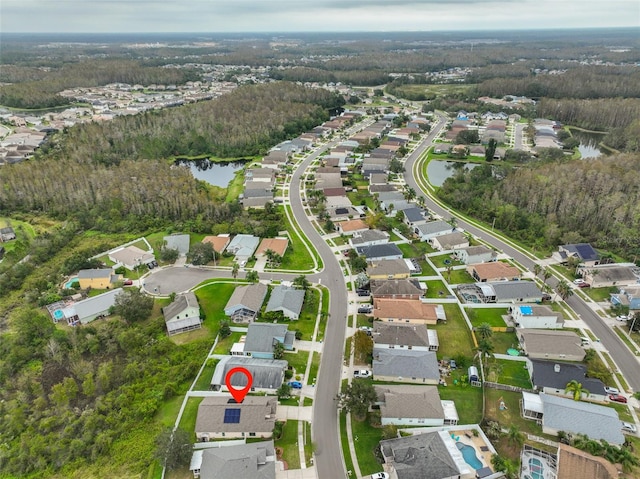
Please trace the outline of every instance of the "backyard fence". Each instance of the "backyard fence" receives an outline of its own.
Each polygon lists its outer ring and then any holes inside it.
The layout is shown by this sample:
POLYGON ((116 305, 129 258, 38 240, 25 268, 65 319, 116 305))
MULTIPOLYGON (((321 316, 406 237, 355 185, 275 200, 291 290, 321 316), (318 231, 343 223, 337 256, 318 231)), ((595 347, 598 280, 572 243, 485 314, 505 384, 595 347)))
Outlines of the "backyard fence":
POLYGON ((490 388, 509 391, 516 392, 524 392, 522 391, 534 393, 535 391, 531 389, 528 389, 515 386, 502 384, 493 382, 485 381, 484 385, 490 388))

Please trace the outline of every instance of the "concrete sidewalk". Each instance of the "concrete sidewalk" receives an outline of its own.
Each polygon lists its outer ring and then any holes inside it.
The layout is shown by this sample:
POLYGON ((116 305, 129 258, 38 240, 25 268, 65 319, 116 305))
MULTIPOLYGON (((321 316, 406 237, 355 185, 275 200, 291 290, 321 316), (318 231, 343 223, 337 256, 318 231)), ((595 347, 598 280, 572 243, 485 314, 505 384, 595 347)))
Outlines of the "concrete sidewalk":
POLYGON ((285 470, 281 470, 281 463, 276 463, 276 479, 317 479, 317 474, 314 466, 309 467, 305 469, 285 470))

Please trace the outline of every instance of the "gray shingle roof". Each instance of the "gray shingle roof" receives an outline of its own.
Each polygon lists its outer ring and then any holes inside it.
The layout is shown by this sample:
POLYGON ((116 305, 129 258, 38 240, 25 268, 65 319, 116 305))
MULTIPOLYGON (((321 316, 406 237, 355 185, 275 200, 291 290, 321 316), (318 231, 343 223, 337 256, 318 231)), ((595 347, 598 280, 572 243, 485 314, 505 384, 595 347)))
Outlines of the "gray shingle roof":
POLYGON ((621 431, 621 425, 617 411, 613 408, 556 396, 541 393, 540 397, 543 403, 543 426, 567 432, 584 434, 593 439, 603 439, 612 444, 618 445, 623 443, 625 439, 621 431))
POLYGON ((122 288, 119 288, 103 293, 97 296, 91 297, 73 304, 64 310, 65 317, 70 317, 77 315, 80 321, 98 314, 104 314, 115 304, 115 300, 118 295, 123 292, 122 288))
POLYGON ((445 231, 452 231, 453 227, 446 222, 441 220, 436 220, 438 221, 433 221, 419 225, 415 227, 422 235, 426 235, 438 233, 445 231))
MULTIPOLYGON (((211 386, 221 386, 225 384, 226 375, 228 371, 235 367, 243 367, 250 371, 253 379, 252 386, 256 388, 277 389, 282 384, 284 376, 284 371, 288 365, 287 361, 283 360, 267 359, 262 359, 240 356, 224 356, 218 363, 213 374, 211 382, 211 386)), ((241 388, 247 385, 247 377, 242 374, 234 374, 231 379, 231 384, 236 388, 241 388)))
POLYGON ((423 290, 421 289, 417 280, 405 279, 395 279, 391 280, 372 280, 370 283, 371 292, 373 296, 396 295, 418 295, 422 296, 423 290))
POLYGON ((196 296, 193 292, 189 292, 182 294, 178 295, 174 301, 170 304, 162 309, 165 320, 168 320, 174 317, 186 309, 190 307, 199 308, 199 305, 196 296))
POLYGON ((423 378, 433 380, 438 380, 440 375, 435 351, 422 351, 390 349, 379 347, 374 345, 373 354, 373 372, 374 378, 377 376, 389 376, 407 378, 423 378))
POLYGON ((167 249, 173 249, 177 250, 180 254, 185 255, 189 252, 190 240, 190 234, 173 234, 164 237, 163 240, 165 241, 167 249))
POLYGON ((542 330, 532 329, 520 329, 517 333, 524 343, 526 352, 531 355, 538 354, 563 354, 582 357, 586 354, 581 345, 581 341, 577 334, 571 331, 542 330))
POLYGON ((203 398, 198 408, 195 429, 195 433, 244 432, 267 432, 273 430, 277 405, 277 398, 273 396, 246 396, 242 403, 237 403, 228 395, 203 398), (235 423, 224 422, 225 408, 241 409, 239 422, 235 423))
POLYGON ((236 287, 225 307, 225 314, 230 315, 234 311, 241 308, 256 312, 261 308, 267 293, 267 286, 261 283, 258 283, 249 285, 236 287))
POLYGON ((427 327, 423 325, 397 324, 375 321, 373 325, 373 330, 372 337, 375 344, 382 345, 382 344, 402 346, 410 346, 414 347, 418 346, 429 347, 429 340, 427 327))
POLYGON ((392 243, 387 243, 383 244, 379 244, 357 248, 358 253, 363 255, 367 258, 380 258, 398 256, 402 257, 403 253, 396 244, 392 243))
POLYGON ((78 279, 89 279, 106 278, 110 278, 114 271, 110 268, 106 269, 86 269, 78 271, 78 279))
POLYGON ((549 361, 534 359, 530 359, 533 369, 532 381, 535 386, 540 388, 546 387, 564 390, 567 384, 572 380, 577 380, 592 394, 604 395, 604 385, 602 381, 598 379, 586 377, 587 370, 586 366, 579 364, 554 361, 549 361), (559 371, 556 371, 556 365, 559 365, 559 371))
POLYGON ((272 291, 269 300, 267 304, 266 311, 283 311, 286 317, 294 319, 298 319, 302 308, 305 296, 305 292, 304 290, 278 285, 272 291))
POLYGON ((460 476, 460 471, 450 453, 442 434, 448 434, 445 432, 433 432, 381 441, 380 447, 386 463, 389 459, 393 459, 393 465, 399 479, 440 479, 460 476))
POLYGON ((416 207, 412 207, 412 208, 405 209, 403 212, 407 221, 412 222, 422 221, 426 220, 420 209, 416 207))
POLYGON ((367 268, 367 273, 370 275, 386 275, 407 274, 410 272, 409 268, 404 260, 400 258, 400 259, 383 260, 371 262, 367 268))
POLYGON ((533 281, 505 281, 503 282, 494 282, 490 283, 496 295, 496 302, 508 302, 522 298, 542 298, 542 292, 533 281))
POLYGON ((200 479, 275 479, 275 452, 273 440, 240 445, 211 448, 195 452, 201 454, 200 479))
POLYGON ((392 385, 388 386, 374 386, 378 397, 378 401, 383 403, 380 407, 382 418, 401 418, 434 419, 444 419, 444 413, 437 387, 433 386, 392 385))
POLYGON ((276 340, 275 338, 285 338, 285 343, 288 331, 287 324, 251 323, 248 327, 245 343, 244 352, 258 352, 271 353, 276 340))
POLYGON ((361 244, 373 241, 388 240, 390 234, 377 230, 367 230, 354 234, 351 240, 352 246, 356 247, 361 244))

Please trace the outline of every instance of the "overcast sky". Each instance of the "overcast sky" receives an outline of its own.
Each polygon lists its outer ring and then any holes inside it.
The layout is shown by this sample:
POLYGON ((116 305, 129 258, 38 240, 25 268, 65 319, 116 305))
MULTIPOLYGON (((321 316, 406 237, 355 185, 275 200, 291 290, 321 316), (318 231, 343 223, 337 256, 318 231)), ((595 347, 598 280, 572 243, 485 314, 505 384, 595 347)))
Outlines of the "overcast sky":
POLYGON ((0 0, 0 29, 4 32, 284 32, 319 31, 422 31, 445 30, 499 30, 556 28, 640 26, 640 0, 0 0))

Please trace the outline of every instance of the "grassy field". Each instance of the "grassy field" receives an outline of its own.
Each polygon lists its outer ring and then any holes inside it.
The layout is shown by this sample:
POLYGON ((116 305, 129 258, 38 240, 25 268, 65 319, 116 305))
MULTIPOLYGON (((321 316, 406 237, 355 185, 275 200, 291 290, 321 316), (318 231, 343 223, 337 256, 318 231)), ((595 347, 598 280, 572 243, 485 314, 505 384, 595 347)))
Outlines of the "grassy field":
POLYGON ((475 282, 475 279, 464 269, 457 269, 450 272, 446 271, 442 271, 442 276, 446 279, 449 284, 470 284, 475 282))
POLYGON ((244 174, 245 170, 244 168, 235 172, 233 180, 229 184, 226 190, 226 194, 225 201, 229 203, 235 201, 243 191, 245 175, 244 174))
POLYGON ((232 283, 212 283, 205 286, 198 288, 195 292, 201 307, 205 314, 205 319, 204 324, 212 327, 216 332, 220 321, 227 318, 224 312, 224 308, 230 297, 237 285, 232 283))
MULTIPOLYGON (((295 232, 284 211, 284 207, 288 209, 290 214, 293 215, 289 206, 278 207, 283 219, 290 241, 289 245, 285 254, 280 268, 287 270, 305 271, 313 269, 313 261, 301 237, 295 232)), ((322 261, 311 246, 311 250, 316 257, 318 263, 318 267, 322 269, 322 261)))
POLYGON ((320 292, 315 289, 311 288, 306 291, 305 299, 299 319, 291 322, 291 329, 298 330, 302 333, 302 340, 311 340, 315 326, 320 302, 320 292))
POLYGON ((503 384, 515 386, 527 389, 532 389, 532 385, 529 376, 528 372, 523 361, 513 361, 502 359, 490 359, 487 364, 487 380, 503 384))
POLYGON ((516 425, 521 432, 526 432, 537 435, 542 435, 542 427, 538 425, 535 421, 525 419, 521 416, 519 402, 522 397, 522 393, 494 389, 490 388, 485 388, 485 419, 490 420, 497 421, 503 428, 507 429, 512 425, 516 425), (500 410, 500 404, 502 400, 507 409, 500 410))
POLYGON ((616 293, 620 289, 616 286, 610 286, 612 287, 590 288, 582 288, 581 291, 588 295, 592 299, 597 302, 601 302, 608 301, 611 293, 616 293))
POLYGON ((443 281, 439 280, 431 280, 426 282, 427 286, 427 290, 425 296, 428 298, 436 298, 445 297, 450 294, 443 281))
POLYGON ((295 369, 295 377, 300 376, 301 378, 304 374, 309 354, 309 351, 299 351, 296 353, 292 353, 286 352, 283 359, 288 361, 289 366, 295 369))
POLYGON ((311 462, 313 451, 312 434, 311 427, 311 423, 305 420, 304 425, 304 442, 305 462, 308 468, 311 462))
POLYGON ((491 342, 493 343, 494 347, 494 353, 506 354, 508 348, 517 348, 519 343, 516 334, 512 332, 509 333, 505 332, 494 332, 491 338, 491 342))
POLYGON ((179 427, 184 430, 192 433, 192 437, 195 443, 196 438, 195 435, 195 427, 198 409, 199 405, 204 398, 200 397, 193 397, 188 399, 180 422, 179 427))
POLYGON ((378 461, 375 454, 379 442, 382 438, 382 427, 373 427, 372 423, 380 424, 380 420, 379 413, 369 413, 364 421, 358 421, 352 416, 351 424, 355 450, 360 470, 363 475, 368 475, 382 470, 382 465, 378 461))
POLYGON ((219 361, 218 359, 209 359, 198 380, 194 387, 194 390, 202 391, 206 391, 210 390, 211 380, 216 366, 219 361))
POLYGON ((433 326, 429 326, 429 329, 433 329, 437 331, 439 342, 438 358, 451 358, 462 352, 472 354, 474 346, 470 331, 467 326, 458 305, 456 304, 445 304, 444 306, 447 322, 433 326))
POLYGON ((229 354, 230 350, 234 343, 238 342, 242 336, 246 334, 242 332, 232 332, 230 335, 223 339, 219 339, 218 343, 214 349, 214 354, 229 354))
POLYGON ((426 254, 435 251, 434 249, 429 246, 426 242, 417 242, 415 243, 403 243, 398 245, 399 249, 402 251, 405 258, 415 258, 422 257, 426 254))
POLYGON ((487 323, 494 327, 506 327, 506 323, 501 316, 508 314, 507 308, 466 308, 467 314, 473 326, 476 327, 484 323, 487 323))
POLYGON ((482 422, 482 388, 473 387, 466 383, 457 385, 439 386, 438 389, 441 400, 450 400, 455 401, 455 403, 459 418, 459 424, 476 424, 482 422))
POLYGON ((447 266, 457 266, 463 264, 462 262, 456 261, 452 259, 451 254, 442 254, 444 255, 430 256, 429 260, 433 262, 434 265, 439 268, 444 268, 447 266), (449 260, 449 264, 445 263, 449 260))
POLYGON ((282 459, 287 463, 288 469, 300 469, 300 457, 297 443, 298 441, 298 421, 294 420, 287 420, 283 427, 283 430, 281 438, 274 441, 276 447, 282 448, 283 452, 282 455, 282 459))
POLYGON ((307 384, 312 385, 310 384, 315 384, 318 373, 318 371, 320 364, 320 354, 314 351, 312 354, 312 361, 309 373, 307 380, 307 384))
POLYGON ((420 265, 421 271, 418 276, 436 276, 437 274, 436 270, 435 270, 429 262, 423 258, 422 258, 418 260, 418 264, 420 265))

